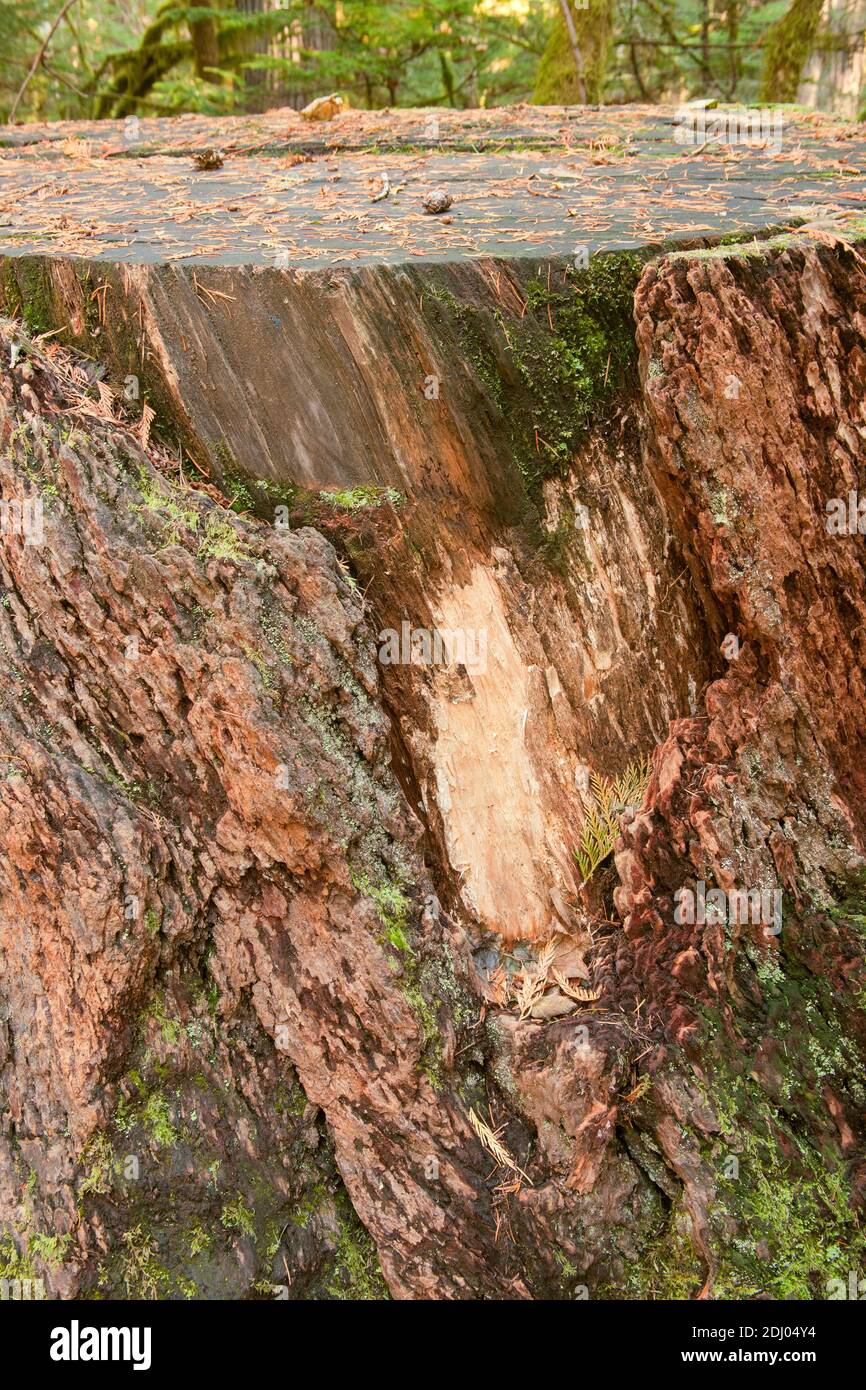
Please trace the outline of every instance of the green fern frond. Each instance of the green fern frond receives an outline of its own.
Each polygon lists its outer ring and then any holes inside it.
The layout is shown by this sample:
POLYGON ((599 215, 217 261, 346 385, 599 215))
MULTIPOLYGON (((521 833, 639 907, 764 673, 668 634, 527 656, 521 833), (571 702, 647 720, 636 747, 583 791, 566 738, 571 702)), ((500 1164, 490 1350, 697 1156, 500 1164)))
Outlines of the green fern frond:
POLYGON ((611 803, 617 809, 617 820, 626 807, 637 807, 641 802, 649 780, 650 772, 650 761, 647 755, 642 755, 637 761, 629 766, 613 784, 611 803))
POLYGON ((580 845, 575 852, 579 867, 584 880, 588 879, 609 852, 611 842, 609 821, 603 813, 599 813, 595 807, 588 807, 583 825, 580 845))
POLYGON ((598 867, 612 852, 619 830, 619 818, 627 807, 636 807, 642 800, 649 781, 651 767, 648 755, 642 755, 615 780, 595 772, 591 774, 592 803, 587 807, 581 831, 580 841, 574 852, 584 886, 598 867))
POLYGON ((602 774, 593 771, 590 778, 592 790, 594 795, 598 801, 602 801, 606 795, 609 783, 607 778, 602 774))

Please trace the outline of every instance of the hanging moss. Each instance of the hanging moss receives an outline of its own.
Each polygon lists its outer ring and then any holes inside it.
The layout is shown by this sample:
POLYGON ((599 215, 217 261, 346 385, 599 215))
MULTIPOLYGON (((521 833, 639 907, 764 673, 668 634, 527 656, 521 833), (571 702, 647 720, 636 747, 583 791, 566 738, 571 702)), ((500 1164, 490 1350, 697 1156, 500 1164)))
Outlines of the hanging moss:
POLYGON ((795 0, 781 20, 767 34, 765 66, 760 100, 770 102, 795 102, 803 69, 813 46, 818 29, 823 0, 795 0))
POLYGON ((96 87, 94 94, 93 115, 98 119, 109 118, 120 119, 136 111, 141 99, 147 96, 155 84, 178 64, 189 58, 193 50, 190 39, 180 38, 170 41, 165 36, 177 27, 177 10, 171 0, 166 0, 159 8, 153 21, 146 27, 136 48, 109 54, 93 77, 96 85, 107 71, 111 74, 109 85, 103 88, 96 87))
POLYGON ((612 0, 589 0, 587 8, 578 8, 570 1, 578 43, 584 62, 585 98, 582 93, 564 15, 558 11, 553 28, 538 69, 533 100, 537 104, 548 105, 586 102, 594 104, 601 101, 604 86, 610 41, 612 18, 612 0))

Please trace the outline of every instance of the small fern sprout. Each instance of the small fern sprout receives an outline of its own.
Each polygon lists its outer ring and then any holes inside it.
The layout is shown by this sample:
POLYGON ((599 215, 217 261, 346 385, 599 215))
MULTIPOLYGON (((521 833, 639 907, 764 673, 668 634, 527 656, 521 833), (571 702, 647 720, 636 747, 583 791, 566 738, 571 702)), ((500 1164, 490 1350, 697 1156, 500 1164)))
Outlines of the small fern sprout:
POLYGON ((582 878, 581 888, 585 887, 596 870, 612 851, 619 831, 619 820, 625 810, 639 806, 648 785, 651 767, 648 755, 642 755, 615 780, 594 772, 591 776, 592 799, 586 810, 578 845, 574 852, 582 878))

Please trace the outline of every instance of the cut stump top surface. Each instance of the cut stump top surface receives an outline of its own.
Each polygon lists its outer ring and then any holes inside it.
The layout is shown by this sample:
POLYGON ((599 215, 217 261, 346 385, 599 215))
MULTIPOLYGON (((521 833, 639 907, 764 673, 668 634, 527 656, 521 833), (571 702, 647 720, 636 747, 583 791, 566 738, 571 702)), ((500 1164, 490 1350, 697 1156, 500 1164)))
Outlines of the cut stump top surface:
POLYGON ((259 116, 216 119, 203 116, 0 128, 0 254, 37 253, 133 264, 167 263, 312 268, 493 257, 571 255, 801 225, 808 221, 842 222, 863 211, 866 198, 866 128, 816 113, 781 110, 765 138, 724 144, 712 133, 731 116, 723 110, 706 112, 708 140, 691 131, 685 144, 673 109, 660 107, 552 108, 522 106, 478 111, 404 110, 389 112, 346 111, 329 122, 309 123, 289 108, 259 116), (441 185, 454 201, 445 216, 424 213, 423 194, 441 185), (193 155, 207 149, 220 150, 224 163, 218 170, 198 171, 193 155))

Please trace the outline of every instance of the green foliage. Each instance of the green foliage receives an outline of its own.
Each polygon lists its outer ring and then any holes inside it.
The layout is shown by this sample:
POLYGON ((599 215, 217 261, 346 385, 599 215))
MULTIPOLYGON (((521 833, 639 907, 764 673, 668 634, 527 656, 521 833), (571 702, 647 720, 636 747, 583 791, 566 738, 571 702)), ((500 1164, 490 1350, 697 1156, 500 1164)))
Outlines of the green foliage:
POLYGON ((157 1259, 157 1246, 139 1224, 124 1233, 121 1239, 118 1261, 120 1278, 129 1299, 156 1301, 170 1284, 170 1276, 157 1259))
MULTIPOLYGON (((559 0, 527 0, 507 7, 492 0, 428 0, 418 5, 402 0, 280 0, 279 7, 270 0, 214 0, 202 5, 166 0, 76 0, 58 26, 17 107, 16 120, 75 119, 197 112, 213 115, 294 105, 338 89, 353 107, 424 106, 462 108, 534 100, 545 103, 578 100, 576 66, 559 0)), ((705 0, 590 0, 588 9, 571 8, 585 69, 588 101, 676 101, 695 96, 742 102, 791 96, 815 28, 818 0, 744 0, 716 7, 705 0)), ((0 121, 5 119, 59 8, 57 0, 0 0, 0 121)))
POLYGON ((157 1147, 172 1147, 178 1142, 178 1134, 172 1121, 171 1113, 166 1097, 157 1091, 147 1097, 141 1113, 141 1121, 157 1147))
POLYGON ((36 1270, 32 1259, 29 1254, 20 1254, 10 1233, 0 1233, 0 1279, 12 1280, 17 1279, 29 1279, 36 1276, 36 1270))
POLYGON ((586 810, 579 845, 574 851, 584 884, 612 851, 619 832, 619 818, 627 807, 637 807, 643 798, 650 777, 650 761, 643 754, 637 761, 631 764, 619 778, 612 780, 601 774, 593 773, 591 779, 593 800, 586 810))
POLYGON ((232 524, 214 511, 207 516, 204 536, 198 548, 198 554, 201 559, 212 558, 237 562, 247 554, 246 548, 240 540, 232 524))
POLYGON ((53 1268, 59 1266, 63 1261, 72 1238, 70 1234, 58 1235, 48 1235, 44 1233, 36 1233, 30 1237, 28 1245, 30 1254, 38 1261, 53 1268))
POLYGON ((381 1272, 375 1246, 345 1197, 337 1203, 341 1221, 333 1271, 327 1290, 328 1295, 335 1300, 370 1301, 386 1300, 390 1296, 381 1272))
POLYGON ((321 500, 336 510, 355 511, 389 504, 393 507, 401 506, 405 499, 400 491, 391 487, 385 488, 369 485, 348 490, 320 491, 318 495, 321 500))
POLYGON ((736 4, 714 7, 702 0, 673 0, 662 5, 645 1, 637 5, 617 0, 614 33, 614 56, 608 70, 605 100, 679 101, 697 97, 749 103, 757 99, 761 79, 764 35, 785 9, 786 0, 741 0, 736 4))
POLYGON ((245 1204, 242 1197, 239 1193, 235 1199, 224 1204, 219 1221, 227 1230, 236 1229, 243 1235, 250 1237, 254 1236, 255 1232, 254 1214, 245 1204))
MULTIPOLYGON (((426 0, 423 6, 392 0, 377 5, 366 0, 287 0, 257 7, 231 0, 212 0, 210 5, 183 4, 173 0, 77 0, 57 29, 18 109, 18 119, 116 117, 194 110, 213 115, 303 101, 338 88, 355 106, 410 105, 475 106, 525 98, 531 90, 535 66, 544 48, 549 22, 549 0, 532 0, 504 17, 481 0, 426 0), (286 43, 286 29, 293 31, 294 44, 286 43)), ((51 0, 0 0, 0 119, 4 119, 59 6, 51 0)))

